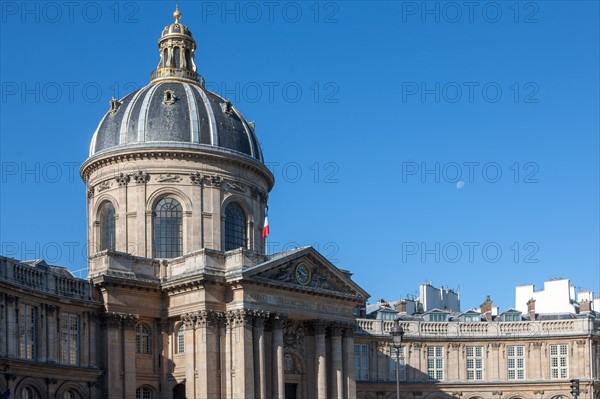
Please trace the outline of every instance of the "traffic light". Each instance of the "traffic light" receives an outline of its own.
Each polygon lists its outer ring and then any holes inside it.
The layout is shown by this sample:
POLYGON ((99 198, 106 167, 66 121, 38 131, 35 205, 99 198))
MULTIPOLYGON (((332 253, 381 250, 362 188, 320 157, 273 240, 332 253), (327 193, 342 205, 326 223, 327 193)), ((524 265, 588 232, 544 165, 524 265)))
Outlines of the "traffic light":
POLYGON ((576 398, 578 397, 580 392, 579 383, 579 379, 573 379, 571 380, 570 381, 571 385, 570 386, 571 390, 570 393, 576 398))

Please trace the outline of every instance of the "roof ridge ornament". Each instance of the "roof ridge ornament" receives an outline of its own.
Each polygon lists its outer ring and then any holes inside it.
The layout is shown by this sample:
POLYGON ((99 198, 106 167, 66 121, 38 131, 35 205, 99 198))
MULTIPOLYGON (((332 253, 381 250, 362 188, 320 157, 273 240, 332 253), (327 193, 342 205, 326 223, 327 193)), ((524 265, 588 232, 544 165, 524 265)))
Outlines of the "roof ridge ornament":
POLYGON ((176 3, 176 9, 173 14, 174 20, 175 18, 175 23, 179 24, 178 23, 180 22, 181 14, 178 8, 178 3, 176 3))
POLYGON ((173 14, 175 21, 164 28, 158 43, 160 54, 160 60, 156 70, 151 73, 151 81, 167 79, 187 80, 197 84, 199 83, 199 78, 194 60, 195 55, 196 43, 189 28, 180 23, 181 15, 177 3, 176 8, 173 14))

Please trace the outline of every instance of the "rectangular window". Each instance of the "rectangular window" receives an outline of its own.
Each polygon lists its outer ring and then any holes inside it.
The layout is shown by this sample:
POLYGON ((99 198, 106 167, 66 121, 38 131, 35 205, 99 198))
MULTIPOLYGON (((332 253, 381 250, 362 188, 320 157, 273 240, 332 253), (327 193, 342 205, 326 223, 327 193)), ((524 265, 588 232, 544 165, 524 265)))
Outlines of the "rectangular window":
POLYGON ((368 345, 364 344, 356 344, 354 347, 355 376, 356 380, 365 381, 369 380, 369 371, 368 369, 369 363, 368 359, 369 353, 368 345))
POLYGON ((466 347, 466 358, 467 376, 467 380, 483 380, 483 347, 479 346, 475 347, 466 347))
POLYGON ((440 381, 443 380, 444 371, 443 370, 444 366, 443 355, 443 347, 439 346, 433 346, 427 348, 428 366, 428 376, 429 380, 436 380, 440 381))
POLYGON ((429 320, 432 322, 446 322, 447 320, 447 315, 445 314, 441 314, 433 313, 429 315, 429 320))
POLYGON ((17 316, 19 331, 19 354, 21 359, 35 359, 37 355, 37 308, 26 304, 20 304, 17 316))
POLYGON ((568 345, 565 344, 561 345, 550 345, 550 364, 551 378, 556 379, 564 379, 568 378, 568 345))
POLYGON ((395 347, 390 347, 390 353, 389 351, 390 361, 390 381, 396 381, 396 367, 398 367, 399 375, 399 381, 406 381, 406 373, 404 351, 404 347, 400 347, 398 351, 395 347), (397 357, 397 352, 399 356, 397 357))
POLYGON ((521 380, 525 379, 525 367, 524 346, 508 346, 507 349, 508 380, 521 380))
POLYGON ((520 321, 521 319, 519 314, 517 313, 512 313, 508 314, 505 314, 504 319, 506 321, 520 321))
POLYGON ((63 313, 60 317, 60 338, 61 364, 76 365, 79 363, 79 317, 73 314, 63 313))

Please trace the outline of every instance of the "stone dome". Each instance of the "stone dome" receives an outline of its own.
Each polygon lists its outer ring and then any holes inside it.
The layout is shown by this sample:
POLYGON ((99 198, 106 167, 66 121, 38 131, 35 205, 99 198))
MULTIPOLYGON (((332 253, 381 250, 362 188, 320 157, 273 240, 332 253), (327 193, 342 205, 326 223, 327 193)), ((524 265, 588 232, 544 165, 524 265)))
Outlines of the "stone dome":
POLYGON ((230 102, 192 82, 165 79, 154 82, 145 87, 126 96, 120 101, 112 100, 110 108, 100 123, 92 139, 90 150, 90 156, 127 148, 139 148, 143 147, 194 148, 243 154, 263 162, 262 152, 253 127, 230 102))
POLYGON ((174 14, 175 22, 164 28, 158 43, 160 51, 160 63, 151 76, 150 84, 126 96, 120 100, 112 99, 108 110, 94 133, 90 147, 90 157, 131 148, 180 148, 205 150, 246 156, 263 163, 262 152, 254 131, 254 124, 247 121, 232 103, 204 87, 204 79, 197 74, 194 59, 196 44, 189 29, 179 22, 181 15, 177 9, 174 14))

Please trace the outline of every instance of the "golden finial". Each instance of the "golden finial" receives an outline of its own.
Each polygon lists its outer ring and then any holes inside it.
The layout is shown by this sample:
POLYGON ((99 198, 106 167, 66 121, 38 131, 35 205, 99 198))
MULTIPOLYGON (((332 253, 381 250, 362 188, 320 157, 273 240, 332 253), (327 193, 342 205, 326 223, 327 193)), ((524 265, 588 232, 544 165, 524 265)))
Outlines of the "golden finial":
POLYGON ((179 23, 179 21, 181 17, 181 13, 180 13, 178 8, 178 4, 176 2, 176 9, 173 14, 173 16, 175 19, 175 23, 179 23))

